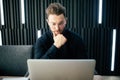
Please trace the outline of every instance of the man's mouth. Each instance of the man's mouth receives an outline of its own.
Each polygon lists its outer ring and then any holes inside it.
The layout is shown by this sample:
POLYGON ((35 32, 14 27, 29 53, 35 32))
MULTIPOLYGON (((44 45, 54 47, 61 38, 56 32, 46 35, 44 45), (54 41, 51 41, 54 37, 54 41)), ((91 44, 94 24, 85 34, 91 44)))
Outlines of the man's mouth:
POLYGON ((55 31, 54 33, 56 34, 60 34, 60 31, 55 31))

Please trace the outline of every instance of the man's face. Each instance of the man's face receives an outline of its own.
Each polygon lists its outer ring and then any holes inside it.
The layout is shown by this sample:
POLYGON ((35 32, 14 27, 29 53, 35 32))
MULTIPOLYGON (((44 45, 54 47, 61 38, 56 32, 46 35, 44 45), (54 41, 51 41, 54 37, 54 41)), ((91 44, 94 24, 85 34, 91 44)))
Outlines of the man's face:
POLYGON ((57 35, 62 33, 65 27, 66 23, 66 19, 63 14, 60 15, 50 14, 48 17, 47 21, 51 31, 52 31, 53 34, 57 35))

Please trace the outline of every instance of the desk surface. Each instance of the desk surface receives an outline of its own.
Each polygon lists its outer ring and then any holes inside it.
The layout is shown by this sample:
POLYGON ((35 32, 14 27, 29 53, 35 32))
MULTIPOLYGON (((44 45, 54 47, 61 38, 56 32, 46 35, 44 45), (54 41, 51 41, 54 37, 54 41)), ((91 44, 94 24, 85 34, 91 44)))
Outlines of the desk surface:
POLYGON ((103 79, 106 80, 120 80, 120 76, 103 76, 103 79))
MULTIPOLYGON (((5 77, 5 78, 7 79, 2 79, 5 76, 0 76, 0 80, 23 80, 27 80, 27 78, 22 77, 7 77, 9 76, 5 77), (10 78, 8 79, 7 78, 10 78)), ((103 80, 120 80, 120 76, 103 76, 103 80)))

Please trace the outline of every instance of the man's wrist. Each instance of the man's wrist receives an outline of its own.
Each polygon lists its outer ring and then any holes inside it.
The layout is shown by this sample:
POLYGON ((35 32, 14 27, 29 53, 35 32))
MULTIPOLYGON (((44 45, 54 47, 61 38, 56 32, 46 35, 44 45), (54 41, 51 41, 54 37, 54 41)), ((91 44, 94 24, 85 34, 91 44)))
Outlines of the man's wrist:
POLYGON ((53 45, 57 48, 60 48, 60 46, 58 46, 58 45, 54 43, 53 45))

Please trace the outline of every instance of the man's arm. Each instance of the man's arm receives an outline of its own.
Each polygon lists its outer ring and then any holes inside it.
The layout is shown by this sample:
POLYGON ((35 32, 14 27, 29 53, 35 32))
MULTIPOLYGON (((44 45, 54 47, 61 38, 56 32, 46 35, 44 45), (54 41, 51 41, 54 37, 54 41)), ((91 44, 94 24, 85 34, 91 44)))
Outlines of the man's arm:
POLYGON ((58 50, 56 46, 52 45, 52 42, 49 40, 47 35, 46 34, 44 35, 36 41, 36 42, 34 46, 34 58, 36 59, 40 59, 41 58, 46 59, 53 58, 57 51, 58 50))
MULTIPOLYGON (((34 48, 35 52, 34 50, 35 54, 34 52, 34 58, 37 59, 49 59, 54 57, 58 49, 56 49, 58 48, 53 45, 47 50, 48 49, 44 48, 46 47, 41 44, 43 42, 37 42, 34 48)), ((47 44, 46 43, 46 45, 47 45, 47 44)))
POLYGON ((54 58, 55 55, 58 49, 66 43, 67 41, 66 37, 62 36, 64 35, 62 34, 55 35, 53 32, 53 39, 54 41, 50 48, 48 48, 48 44, 50 43, 46 44, 48 43, 45 43, 45 39, 44 41, 45 37, 43 37, 37 40, 36 44, 35 45, 35 54, 34 58, 40 59, 39 58, 47 59, 54 58))

